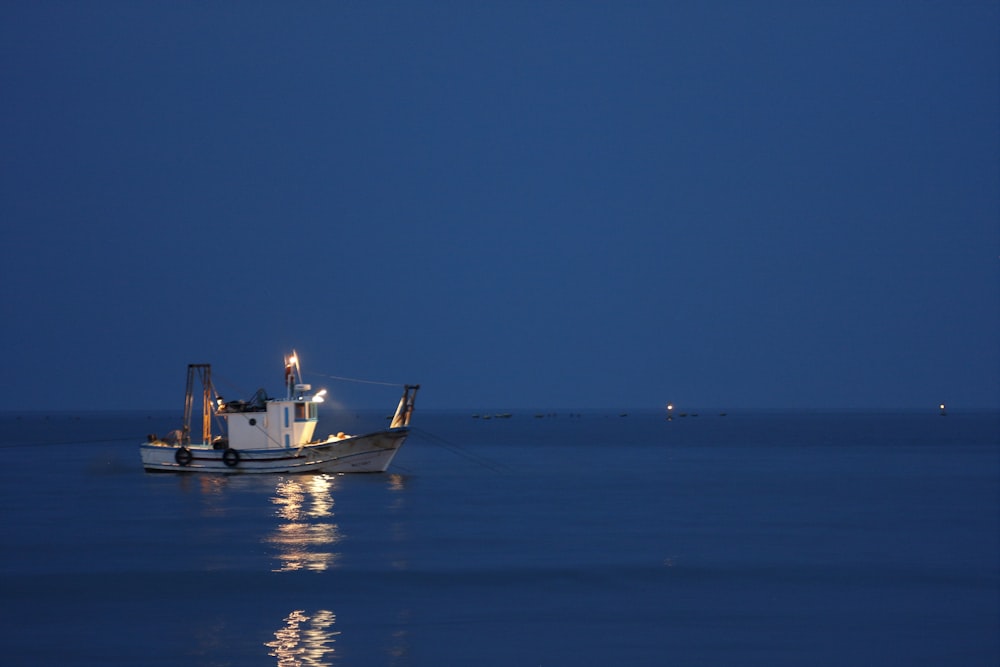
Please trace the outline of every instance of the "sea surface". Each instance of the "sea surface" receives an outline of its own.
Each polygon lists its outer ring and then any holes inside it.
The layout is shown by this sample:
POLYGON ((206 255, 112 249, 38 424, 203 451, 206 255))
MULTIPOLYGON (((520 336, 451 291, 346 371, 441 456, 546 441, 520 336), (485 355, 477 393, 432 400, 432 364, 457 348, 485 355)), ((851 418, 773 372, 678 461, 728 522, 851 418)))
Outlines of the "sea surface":
MULTIPOLYGON (((333 476, 203 476, 142 471, 137 446, 147 433, 175 429, 178 420, 166 413, 6 414, 1 416, 0 664, 37 667, 83 665, 287 666, 628 665, 683 666, 995 666, 1000 664, 1000 415, 993 413, 705 413, 666 420, 664 413, 515 412, 508 418, 474 418, 468 413, 422 412, 417 408, 410 438, 387 473, 333 476)), ((379 428, 385 415, 342 414, 343 423, 321 421, 318 433, 379 428)))

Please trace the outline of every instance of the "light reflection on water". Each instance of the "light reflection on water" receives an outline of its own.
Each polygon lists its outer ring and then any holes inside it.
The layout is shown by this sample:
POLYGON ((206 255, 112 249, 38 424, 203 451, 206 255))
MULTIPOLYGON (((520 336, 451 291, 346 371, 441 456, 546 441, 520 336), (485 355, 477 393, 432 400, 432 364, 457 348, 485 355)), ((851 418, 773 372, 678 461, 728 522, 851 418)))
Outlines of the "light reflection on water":
MULTIPOLYGON (((331 611, 322 609, 309 613, 302 609, 296 609, 283 619, 284 624, 273 632, 274 639, 263 644, 269 649, 268 655, 276 658, 278 667, 330 667, 340 661, 341 656, 337 654, 335 643, 342 633, 335 629, 336 615, 331 611)), ((409 628, 412 613, 408 608, 398 611, 393 620, 394 627, 382 650, 390 667, 409 664, 410 652, 409 628)))
MULTIPOLYGON (((203 502, 199 509, 201 516, 214 520, 225 519, 234 514, 231 491, 250 491, 265 490, 268 500, 274 507, 273 516, 279 520, 259 540, 273 547, 271 572, 325 571, 339 567, 343 554, 333 547, 346 538, 341 525, 333 520, 335 513, 335 496, 344 483, 341 475, 305 475, 259 479, 243 476, 204 475, 200 476, 181 476, 181 489, 197 492, 203 502)), ((393 520, 386 524, 388 542, 395 546, 388 553, 388 566, 395 570, 408 570, 409 564, 404 547, 413 538, 405 521, 393 520)), ((384 488, 387 492, 385 508, 390 516, 399 514, 407 505, 407 477, 393 472, 384 476, 384 488)))
MULTIPOLYGON (((332 548, 345 537, 334 520, 335 493, 342 482, 339 476, 302 476, 280 479, 271 498, 279 524, 264 540, 277 547, 275 572, 306 570, 320 572, 338 567, 341 555, 332 548)), ((283 620, 283 625, 273 632, 274 639, 264 644, 269 650, 268 654, 276 659, 278 667, 330 667, 340 661, 335 644, 342 633, 335 629, 336 615, 325 608, 310 613, 304 609, 294 609, 283 620)), ((410 650, 409 641, 410 609, 400 609, 390 623, 391 629, 380 645, 388 666, 409 664, 410 650)), ((404 506, 405 476, 390 473, 386 478, 387 487, 393 496, 387 506, 391 514, 397 512, 404 506)), ((406 543, 408 535, 403 523, 397 521, 390 524, 389 540, 394 543, 406 543)), ((398 555, 389 559, 389 566, 395 569, 408 569, 408 561, 398 555)))
POLYGON ((336 657, 334 644, 340 632, 333 629, 336 619, 333 612, 326 610, 319 610, 308 616, 304 610, 294 610, 284 620, 285 624, 274 632, 275 639, 263 644, 270 649, 268 655, 276 657, 278 667, 328 667, 334 664, 336 657))
MULTIPOLYGON (((406 478, 399 474, 389 474, 388 479, 388 490, 394 494, 387 507, 393 515, 402 510, 406 503, 405 494, 401 493, 405 490, 406 478)), ((394 545, 402 545, 408 542, 410 536, 405 523, 400 521, 394 521, 389 524, 389 540, 394 545)), ((395 570, 408 570, 410 566, 409 562, 404 553, 394 552, 390 557, 389 566, 395 570)))
MULTIPOLYGON (((200 508, 202 516, 214 519, 238 516, 243 507, 233 507, 231 490, 262 494, 271 507, 272 520, 258 540, 269 547, 270 572, 326 572, 343 566, 344 554, 336 547, 346 537, 336 519, 337 494, 372 487, 354 485, 357 480, 346 482, 340 475, 302 475, 264 479, 242 477, 206 476, 182 478, 182 486, 188 490, 196 490, 204 502, 200 508)), ((271 640, 257 639, 279 667, 332 667, 344 658, 336 650, 343 638, 336 626, 336 615, 328 607, 311 611, 304 599, 301 607, 295 608, 275 624, 271 640)), ((406 546, 412 541, 411 528, 400 516, 407 504, 407 476, 393 473, 382 477, 379 485, 386 493, 378 505, 384 512, 381 537, 389 548, 383 551, 384 566, 396 571, 411 569, 406 546)), ((368 636, 364 645, 380 654, 389 667, 411 664, 410 638, 411 610, 391 606, 378 616, 384 628, 373 647, 368 636)), ((224 650, 206 638, 201 642, 206 651, 224 650)))
POLYGON ((275 513, 283 522, 264 540, 277 547, 277 567, 272 571, 283 572, 303 570, 322 571, 335 567, 341 555, 331 550, 331 546, 343 539, 338 525, 328 520, 334 516, 332 491, 336 488, 337 478, 324 475, 310 476, 281 479, 276 488, 276 494, 271 500, 278 508, 275 513))

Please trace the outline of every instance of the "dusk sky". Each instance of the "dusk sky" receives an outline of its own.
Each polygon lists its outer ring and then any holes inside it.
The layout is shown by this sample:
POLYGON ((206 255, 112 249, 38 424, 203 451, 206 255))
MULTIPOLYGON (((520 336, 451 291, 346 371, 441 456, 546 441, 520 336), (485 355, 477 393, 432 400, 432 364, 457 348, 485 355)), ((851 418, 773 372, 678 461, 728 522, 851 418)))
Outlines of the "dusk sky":
POLYGON ((360 407, 395 407, 396 389, 330 381, 325 375, 423 384, 416 408, 658 408, 668 401, 700 409, 804 408, 1000 408, 1000 5, 996 2, 763 2, 0 2, 0 279, 3 320, 0 410, 181 408, 187 363, 211 363, 227 399, 281 386, 283 354, 297 349, 308 381, 328 387, 337 402, 360 407))

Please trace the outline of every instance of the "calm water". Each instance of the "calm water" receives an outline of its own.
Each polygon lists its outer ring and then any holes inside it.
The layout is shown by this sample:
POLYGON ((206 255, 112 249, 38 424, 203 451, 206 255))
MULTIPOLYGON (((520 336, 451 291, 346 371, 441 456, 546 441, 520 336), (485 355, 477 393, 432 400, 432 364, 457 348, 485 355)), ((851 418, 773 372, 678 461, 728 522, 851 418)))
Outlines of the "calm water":
MULTIPOLYGON (((142 472, 137 440, 177 425, 162 415, 8 415, 1 417, 0 459, 6 474, 0 493, 4 535, 0 555, 0 640, 3 665, 202 665, 206 666, 377 665, 998 665, 1000 659, 1000 419, 996 414, 717 414, 666 420, 658 414, 584 414, 485 420, 417 410, 414 433, 386 475, 207 477, 142 472)), ((344 430, 354 430, 381 421, 360 416, 344 430)))

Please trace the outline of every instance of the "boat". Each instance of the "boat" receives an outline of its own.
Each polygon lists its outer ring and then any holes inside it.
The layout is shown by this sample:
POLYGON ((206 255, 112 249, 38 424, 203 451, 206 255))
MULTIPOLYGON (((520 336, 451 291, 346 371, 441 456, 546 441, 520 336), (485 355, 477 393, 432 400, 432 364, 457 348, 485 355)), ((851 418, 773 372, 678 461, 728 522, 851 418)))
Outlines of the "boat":
POLYGON ((403 393, 388 428, 355 436, 340 432, 314 440, 319 406, 324 402, 325 388, 314 393, 310 384, 303 383, 297 353, 285 357, 285 385, 283 398, 271 398, 261 389, 248 401, 226 401, 213 389, 210 364, 188 364, 183 427, 162 438, 152 433, 140 447, 141 460, 146 471, 197 472, 234 474, 257 473, 319 473, 384 472, 406 439, 419 385, 403 385, 403 393), (192 441, 191 425, 196 383, 201 382, 202 431, 200 441, 192 441), (219 423, 222 433, 213 437, 212 420, 219 423))

